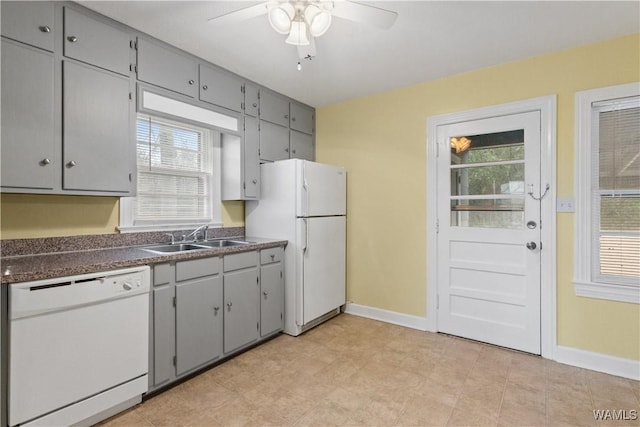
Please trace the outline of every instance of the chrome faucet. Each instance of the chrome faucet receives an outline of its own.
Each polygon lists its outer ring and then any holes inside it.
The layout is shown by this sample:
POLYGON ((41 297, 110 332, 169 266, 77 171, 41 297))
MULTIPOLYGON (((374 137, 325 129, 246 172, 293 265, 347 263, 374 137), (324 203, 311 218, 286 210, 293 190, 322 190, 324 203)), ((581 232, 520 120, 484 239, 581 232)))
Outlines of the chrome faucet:
POLYGON ((198 235, 201 231, 203 236, 203 241, 206 240, 207 234, 208 225, 206 224, 201 226, 200 226, 187 235, 183 237, 183 241, 188 241, 189 238, 193 237, 193 240, 196 241, 198 240, 198 235))
POLYGON ((175 244, 175 238, 173 234, 174 233, 166 233, 163 235, 170 237, 170 244, 175 244))

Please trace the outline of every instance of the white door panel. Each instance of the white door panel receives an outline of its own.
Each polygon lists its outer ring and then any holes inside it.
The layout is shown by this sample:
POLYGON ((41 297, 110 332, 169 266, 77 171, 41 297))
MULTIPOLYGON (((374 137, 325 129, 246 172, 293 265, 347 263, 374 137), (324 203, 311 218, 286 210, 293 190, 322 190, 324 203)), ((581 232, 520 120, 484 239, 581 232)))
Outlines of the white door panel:
POLYGON ((299 161, 299 174, 302 178, 299 183, 301 196, 299 200, 298 213, 298 217, 306 217, 336 215, 346 215, 346 172, 344 168, 307 161, 299 161))
POLYGON ((300 219, 304 234, 300 237, 303 241, 300 247, 302 251, 303 298, 302 305, 302 324, 306 324, 320 316, 345 304, 346 300, 346 290, 345 285, 346 269, 345 264, 346 218, 343 216, 300 219))
POLYGON ((533 353, 540 354, 540 203, 528 194, 531 188, 535 196, 540 196, 540 114, 536 111, 442 126, 438 128, 439 157, 438 162, 438 329, 443 332, 533 353), (536 249, 526 248, 527 241, 535 243, 536 249), (529 221, 535 222, 535 226, 527 227, 529 221))

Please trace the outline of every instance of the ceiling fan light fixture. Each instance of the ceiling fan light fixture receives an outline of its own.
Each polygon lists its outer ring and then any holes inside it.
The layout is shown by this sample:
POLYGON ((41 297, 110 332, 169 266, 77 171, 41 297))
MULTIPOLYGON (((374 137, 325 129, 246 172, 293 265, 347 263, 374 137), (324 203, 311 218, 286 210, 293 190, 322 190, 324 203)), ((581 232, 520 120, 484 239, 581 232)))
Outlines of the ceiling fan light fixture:
POLYGON ((319 7, 318 5, 311 3, 305 8, 304 13, 305 22, 308 26, 310 34, 315 37, 318 37, 322 35, 327 31, 331 24, 332 15, 329 11, 319 7))
POLYGON ((305 22, 300 20, 294 20, 291 24, 291 29, 289 35, 285 41, 286 43, 299 46, 305 46, 310 44, 307 34, 307 28, 305 22))
POLYGON ((269 22, 274 30, 281 34, 288 34, 292 27, 292 21, 295 15, 295 9, 291 3, 285 2, 283 3, 275 4, 269 6, 268 15, 269 22))

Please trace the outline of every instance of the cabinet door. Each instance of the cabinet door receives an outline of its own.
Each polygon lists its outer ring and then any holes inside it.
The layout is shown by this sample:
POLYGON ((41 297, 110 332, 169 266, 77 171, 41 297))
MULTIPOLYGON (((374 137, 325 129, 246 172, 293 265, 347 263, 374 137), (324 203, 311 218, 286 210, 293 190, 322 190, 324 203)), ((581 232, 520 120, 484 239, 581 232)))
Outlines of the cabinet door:
POLYGON ((260 107, 259 112, 261 120, 265 120, 282 126, 289 127, 289 101, 268 91, 260 91, 260 107))
POLYGON ((275 161, 289 158, 289 129, 285 127, 261 120, 259 133, 260 137, 260 159, 264 161, 275 161))
POLYGON ((313 136, 308 134, 295 131, 291 130, 290 133, 291 158, 296 158, 314 161, 314 155, 313 136))
POLYGON ((200 81, 199 92, 200 100, 238 112, 242 111, 243 94, 242 91, 242 81, 238 77, 234 76, 227 72, 210 67, 202 65, 199 66, 200 72, 200 81))
POLYGON ((16 1, 0 1, 1 13, 1 22, 0 31, 3 36, 50 51, 54 51, 54 39, 55 35, 54 18, 54 3, 49 1, 45 2, 35 1, 36 2, 16 1))
POLYGON ((129 121, 130 117, 129 79, 100 70, 65 60, 63 70, 63 152, 64 162, 63 185, 64 189, 127 193, 133 190, 133 166, 135 145, 132 140, 129 121))
POLYGON ((258 339, 259 284, 257 268, 247 269, 224 274, 224 353, 229 353, 258 339))
POLYGON ((60 174, 59 156, 54 156, 54 60, 51 54, 34 48, 3 40, 1 44, 1 60, 2 64, 1 83, 1 156, 1 183, 3 187, 52 189, 54 184, 54 177, 60 174))
POLYGON ((100 21, 81 14, 68 7, 64 7, 64 55, 96 66, 128 76, 130 64, 130 37, 126 32, 100 21))
POLYGON ((191 281, 176 285, 176 340, 177 358, 176 369, 177 375, 181 375, 213 360, 221 355, 222 351, 222 281, 220 276, 214 276, 191 281))
POLYGON ((252 84, 247 83, 244 87, 244 110, 245 114, 253 117, 257 117, 259 112, 259 91, 258 87, 252 84))
POLYGON ((174 290, 171 286, 153 287, 153 363, 154 361, 153 372, 152 385, 156 387, 168 382, 175 377, 173 359, 175 355, 175 313, 173 305, 174 290))
POLYGON ((250 199, 259 198, 260 186, 260 178, 259 157, 258 153, 259 147, 259 142, 258 119, 253 117, 245 116, 244 154, 244 180, 245 184, 244 193, 245 198, 250 199))
POLYGON ((291 102, 290 107, 291 111, 290 114, 291 118, 290 124, 290 128, 295 130, 309 134, 313 134, 314 128, 314 110, 300 104, 291 102))
POLYGON ((142 38, 138 38, 137 45, 137 71, 139 80, 159 86, 191 97, 195 97, 197 93, 197 63, 193 58, 180 54, 175 51, 151 41, 142 38))
POLYGON ((261 275, 260 314, 261 336, 263 337, 283 329, 284 290, 284 285, 282 275, 282 263, 278 262, 261 266, 261 275))

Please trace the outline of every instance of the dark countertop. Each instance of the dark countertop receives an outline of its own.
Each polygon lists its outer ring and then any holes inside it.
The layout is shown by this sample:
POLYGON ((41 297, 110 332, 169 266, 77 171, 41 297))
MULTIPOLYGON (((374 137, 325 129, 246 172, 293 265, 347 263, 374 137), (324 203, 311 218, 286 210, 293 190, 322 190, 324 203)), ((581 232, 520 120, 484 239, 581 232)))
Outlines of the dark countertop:
POLYGON ((30 255, 2 257, 1 268, 1 284, 6 284, 105 271, 130 267, 182 260, 194 259, 263 249, 287 245, 287 240, 279 240, 250 237, 246 237, 241 239, 252 243, 246 245, 206 249, 176 254, 155 254, 144 250, 140 247, 125 247, 30 255))

